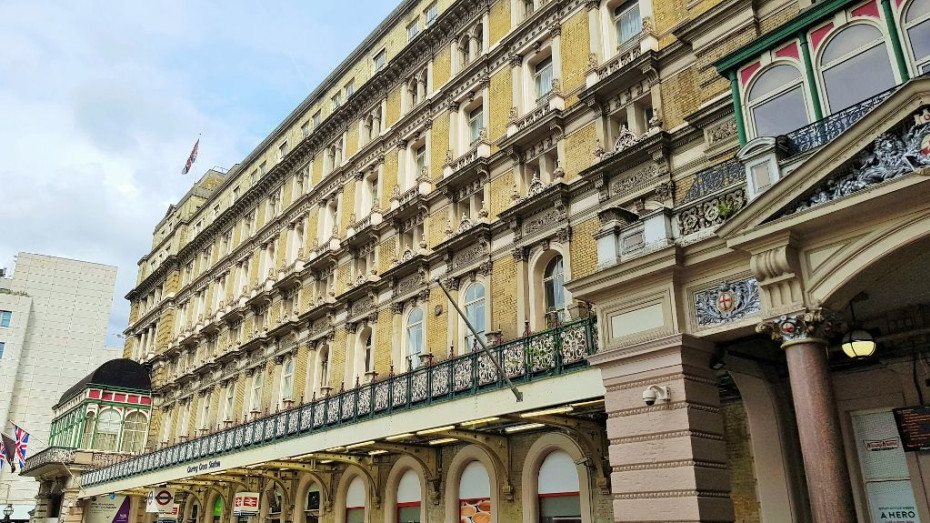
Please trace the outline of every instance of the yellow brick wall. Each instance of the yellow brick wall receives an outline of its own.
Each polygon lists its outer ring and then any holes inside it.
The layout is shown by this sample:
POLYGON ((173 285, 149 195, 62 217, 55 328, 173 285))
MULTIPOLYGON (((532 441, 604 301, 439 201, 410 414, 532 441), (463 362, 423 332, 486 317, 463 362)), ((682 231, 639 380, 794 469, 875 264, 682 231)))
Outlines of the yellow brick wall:
POLYGON ((294 175, 292 174, 285 177, 285 180, 283 186, 281 207, 285 208, 290 205, 293 201, 294 175))
POLYGON ((381 309, 378 314, 378 321, 376 329, 375 344, 375 369, 379 375, 379 379, 383 379, 388 376, 392 362, 392 342, 393 320, 394 314, 388 309, 381 309))
POLYGON ((306 401, 310 400, 308 392, 305 388, 309 357, 310 352, 308 346, 301 346, 298 351, 295 358, 294 373, 293 399, 297 402, 306 401))
POLYGON ((493 267, 490 292, 491 298, 491 328, 495 330, 500 326, 505 340, 515 338, 522 332, 523 326, 517 326, 516 305, 516 265, 512 256, 505 256, 494 260, 493 267))
POLYGON ((388 240, 381 242, 378 246, 378 269, 379 273, 383 273, 391 268, 391 259, 396 256, 395 247, 395 240, 393 237, 388 240))
POLYGON ((490 46, 494 46, 498 42, 510 31, 511 21, 511 11, 510 0, 498 0, 492 6, 489 15, 489 28, 488 33, 490 46))
MULTIPOLYGON (((581 10, 563 23, 560 39, 561 45, 562 75, 562 90, 566 93, 571 92, 583 86, 588 65, 588 57, 590 50, 587 10, 581 10)), ((577 96, 571 96, 567 101, 567 106, 577 102, 577 96)))
POLYGON ((674 201, 676 205, 681 204, 695 181, 695 175, 693 174, 681 179, 675 181, 675 194, 674 201))
POLYGON ((267 276, 266 274, 259 275, 259 268, 260 250, 256 249, 252 254, 252 260, 249 267, 250 271, 250 278, 249 285, 250 291, 253 286, 257 284, 260 279, 263 281, 267 276))
POLYGON ((441 113, 433 122, 430 137, 431 142, 430 147, 431 151, 430 168, 432 178, 437 179, 442 176, 446 154, 450 147, 449 140, 450 113, 446 111, 441 113))
MULTIPOLYGON (((655 30, 659 36, 659 47, 663 48, 675 41, 674 37, 670 32, 676 25, 688 16, 686 0, 663 0, 659 2, 653 2, 653 8, 654 24, 655 30)), ((718 2, 721 0, 708 0, 714 2, 718 2)))
POLYGON ((489 218, 494 221, 500 213, 511 205, 511 197, 513 190, 514 183, 512 170, 508 170, 503 174, 490 181, 490 189, 489 218))
POLYGON ((341 208, 342 218, 340 228, 340 236, 344 236, 355 210, 355 189, 356 185, 354 177, 350 177, 348 182, 344 185, 342 199, 342 210, 341 208))
POLYGON ((138 301, 131 303, 129 322, 130 324, 134 323, 138 320, 139 314, 139 309, 140 305, 138 301))
POLYGON ((277 391, 274 381, 276 366, 272 360, 269 360, 263 370, 264 374, 262 384, 263 388, 262 393, 262 412, 274 412, 275 406, 273 403, 274 395, 277 391))
POLYGON ((319 206, 314 206, 308 214, 306 222, 306 228, 304 238, 304 253, 305 255, 309 254, 310 248, 317 237, 318 219, 320 214, 319 210, 319 206))
POLYGON ((314 158, 313 164, 312 177, 312 183, 315 185, 321 182, 323 175, 324 153, 321 149, 314 158))
POLYGON ((387 99, 385 119, 383 123, 385 127, 390 126, 397 122, 400 116, 401 104, 401 87, 397 87, 396 89, 390 92, 387 99))
POLYGON ((594 151, 597 146, 597 135, 595 123, 593 122, 568 135, 565 139, 565 157, 563 160, 563 169, 565 172, 566 181, 571 181, 575 179, 582 170, 592 165, 594 159, 593 156, 594 151))
MULTIPOLYGON (((427 221, 427 235, 429 247, 433 248, 447 239, 446 233, 444 232, 448 224, 448 205, 438 209, 434 210, 427 221)), ((453 223, 453 229, 457 228, 457 224, 453 223)))
POLYGON ((393 189, 398 182, 398 166, 397 151, 394 147, 386 152, 382 172, 383 177, 381 195, 381 207, 385 212, 390 209, 390 200, 393 189))
POLYGON ((346 144, 344 152, 345 158, 350 158, 358 152, 358 145, 359 129, 361 121, 360 120, 354 122, 349 125, 346 140, 346 144))
MULTIPOLYGON (((346 351, 348 336, 347 330, 340 326, 335 329, 335 337, 330 349, 331 358, 330 373, 331 384, 335 391, 338 391, 343 384, 346 368, 346 351)), ((348 388, 350 384, 344 384, 348 388)))
POLYGON ((662 112, 665 128, 670 129, 675 128, 685 122, 685 117, 697 110, 704 96, 696 78, 695 69, 687 69, 676 75, 666 79, 662 82, 663 104, 662 112))
POLYGON ((219 419, 222 414, 220 411, 221 400, 223 392, 223 387, 215 386, 211 394, 211 402, 209 420, 207 426, 212 429, 216 429, 220 425, 222 420, 219 419))
POLYGON ((764 19, 760 23, 760 29, 763 34, 771 31, 775 29, 798 15, 799 11, 798 3, 792 3, 786 8, 775 15, 764 19))
POLYGON ((443 291, 438 287, 433 287, 430 292, 430 298, 429 303, 424 312, 428 315, 427 349, 434 355, 434 361, 441 360, 447 358, 449 347, 446 347, 448 331, 448 323, 449 305, 448 300, 443 291), (442 313, 438 316, 433 313, 438 305, 442 307, 442 313))
POLYGON ((247 399, 247 388, 251 378, 244 373, 240 373, 235 383, 236 385, 234 400, 234 416, 235 420, 240 421, 246 417, 248 413, 245 411, 249 408, 246 403, 247 399))
POLYGON ((595 271, 597 263, 597 253, 596 242, 593 236, 599 227, 599 220, 595 217, 582 222, 572 225, 572 236, 570 253, 571 257, 571 278, 574 280, 593 274, 595 271))
POLYGON ((510 110, 513 105, 512 96, 512 73, 509 67, 505 67, 490 77, 489 94, 490 101, 489 110, 490 114, 489 121, 488 138, 493 142, 502 137, 506 132, 507 121, 509 117, 510 110))
MULTIPOLYGON (((161 314, 158 323, 155 347, 156 353, 160 353, 166 347, 173 337, 175 321, 176 309, 170 308, 166 308, 161 314)), ((131 336, 127 341, 132 338, 131 336)))
POLYGON ((172 270, 167 273, 164 284, 163 289, 163 296, 167 295, 171 293, 177 293, 180 289, 180 283, 181 279, 179 270, 172 270))
POLYGON ((440 89, 449 79, 451 75, 451 44, 447 44, 436 53, 433 62, 433 86, 434 90, 440 89))

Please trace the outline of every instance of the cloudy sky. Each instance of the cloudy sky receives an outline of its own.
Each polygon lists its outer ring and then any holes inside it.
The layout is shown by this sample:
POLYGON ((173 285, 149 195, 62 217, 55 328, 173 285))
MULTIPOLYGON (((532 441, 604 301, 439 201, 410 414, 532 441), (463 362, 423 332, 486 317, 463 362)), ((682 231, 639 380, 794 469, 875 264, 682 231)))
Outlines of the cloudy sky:
POLYGON ((0 1, 0 177, 0 267, 12 267, 16 252, 35 252, 115 265, 119 270, 107 345, 122 345, 118 335, 127 325, 129 306, 123 297, 134 285, 137 260, 149 250, 152 230, 171 202, 177 201, 206 169, 214 165, 229 167, 246 156, 396 5, 398 0, 354 0, 348 3, 325 0, 160 0, 123 2, 86 0, 0 1), (178 174, 198 134, 202 134, 200 155, 190 176, 178 174))

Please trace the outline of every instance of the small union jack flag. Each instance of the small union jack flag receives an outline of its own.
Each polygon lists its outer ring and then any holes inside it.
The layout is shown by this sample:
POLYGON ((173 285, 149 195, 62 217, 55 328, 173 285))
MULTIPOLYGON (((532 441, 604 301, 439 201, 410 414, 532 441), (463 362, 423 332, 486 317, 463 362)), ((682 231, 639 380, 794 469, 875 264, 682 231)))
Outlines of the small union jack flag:
POLYGON ((186 175, 190 170, 194 162, 196 161, 199 149, 199 138, 198 138, 187 161, 186 162, 185 166, 182 170, 182 175, 186 175))
POLYGON ((25 468, 28 443, 30 435, 24 430, 14 424, 15 448, 18 465, 21 470, 25 468))
POLYGON ((0 433, 0 458, 3 458, 0 462, 0 468, 2 468, 2 462, 5 461, 9 463, 12 472, 16 471, 15 462, 13 457, 17 454, 15 441, 4 433, 0 433))

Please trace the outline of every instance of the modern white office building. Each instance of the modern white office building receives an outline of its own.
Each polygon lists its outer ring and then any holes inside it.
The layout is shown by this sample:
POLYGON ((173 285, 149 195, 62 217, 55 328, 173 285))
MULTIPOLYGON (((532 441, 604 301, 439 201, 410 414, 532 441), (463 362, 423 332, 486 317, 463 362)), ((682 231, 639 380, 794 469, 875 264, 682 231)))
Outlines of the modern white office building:
MULTIPOLYGON (((30 432, 29 453, 39 452, 48 440, 54 405, 68 388, 105 361, 119 357, 119 349, 104 349, 107 326, 112 304, 117 271, 116 267, 38 254, 20 253, 12 272, 0 278, 0 429, 11 435, 13 423, 30 432)), ((8 466, 4 465, 0 474, 0 504, 14 506, 13 521, 29 519, 28 511, 34 507, 38 485, 33 478, 11 474, 8 466)))

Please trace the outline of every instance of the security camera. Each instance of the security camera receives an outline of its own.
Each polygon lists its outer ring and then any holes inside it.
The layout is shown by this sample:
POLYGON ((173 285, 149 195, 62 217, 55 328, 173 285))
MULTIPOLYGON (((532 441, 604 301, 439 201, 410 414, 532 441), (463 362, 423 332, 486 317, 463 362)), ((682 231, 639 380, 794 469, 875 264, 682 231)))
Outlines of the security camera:
POLYGON ((658 401, 664 403, 669 402, 669 388, 666 386, 661 386, 651 385, 644 391, 642 396, 644 403, 648 406, 652 406, 658 401))

